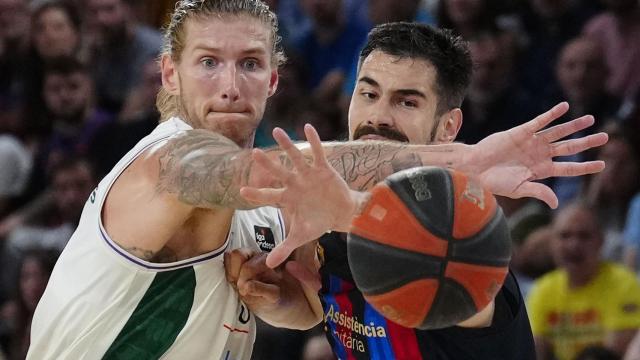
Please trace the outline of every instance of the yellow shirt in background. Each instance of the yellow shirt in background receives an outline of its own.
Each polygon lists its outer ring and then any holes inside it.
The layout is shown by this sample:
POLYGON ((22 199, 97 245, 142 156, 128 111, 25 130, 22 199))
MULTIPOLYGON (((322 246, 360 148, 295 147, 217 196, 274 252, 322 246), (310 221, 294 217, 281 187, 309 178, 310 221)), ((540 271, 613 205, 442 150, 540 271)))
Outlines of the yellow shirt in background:
POLYGON ((585 346, 604 343, 606 333, 613 331, 640 328, 640 284, 633 273, 622 266, 612 263, 602 262, 594 280, 585 286, 569 290, 567 273, 563 270, 555 270, 545 275, 535 282, 527 300, 528 311, 534 336, 543 336, 549 341, 558 360, 572 360, 585 346))

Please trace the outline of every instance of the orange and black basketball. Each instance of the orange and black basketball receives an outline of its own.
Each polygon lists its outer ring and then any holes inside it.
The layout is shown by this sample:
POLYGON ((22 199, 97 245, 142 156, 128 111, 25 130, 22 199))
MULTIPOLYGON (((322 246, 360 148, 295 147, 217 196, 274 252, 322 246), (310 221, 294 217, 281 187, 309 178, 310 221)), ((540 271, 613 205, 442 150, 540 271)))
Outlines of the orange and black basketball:
POLYGON ((392 175, 371 190, 372 196, 362 213, 353 220, 348 239, 348 258, 355 282, 369 303, 388 319, 406 327, 432 329, 455 325, 469 318, 484 308, 494 299, 506 276, 511 253, 511 241, 505 218, 493 195, 467 178, 463 173, 435 167, 421 167, 403 171, 392 175))

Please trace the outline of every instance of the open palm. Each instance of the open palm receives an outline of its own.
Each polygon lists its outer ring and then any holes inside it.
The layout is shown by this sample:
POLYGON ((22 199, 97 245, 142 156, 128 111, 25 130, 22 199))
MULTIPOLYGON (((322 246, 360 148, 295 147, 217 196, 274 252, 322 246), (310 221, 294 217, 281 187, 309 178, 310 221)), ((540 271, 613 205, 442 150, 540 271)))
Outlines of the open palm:
POLYGON ((283 165, 271 159, 262 150, 254 150, 253 159, 279 180, 283 187, 278 188, 256 188, 246 187, 241 189, 241 196, 257 205, 267 205, 276 206, 282 209, 290 226, 286 239, 269 254, 267 261, 268 267, 274 267, 280 264, 298 247, 317 239, 328 230, 348 231, 352 217, 355 213, 359 203, 363 201, 367 195, 350 189, 334 168, 330 166, 325 156, 319 136, 312 126, 305 125, 305 134, 312 150, 313 160, 308 162, 282 129, 275 129, 273 135, 280 146, 286 153, 292 164, 293 169, 288 169, 283 165))
POLYGON ((530 121, 509 130, 490 135, 472 147, 466 163, 470 164, 469 173, 476 174, 477 179, 488 189, 496 194, 513 198, 532 197, 542 200, 555 209, 558 205, 558 198, 548 186, 534 181, 550 177, 569 176, 578 176, 602 171, 605 165, 603 161, 571 162, 561 162, 553 161, 554 157, 573 155, 606 143, 608 139, 607 133, 600 133, 576 139, 562 140, 564 138, 588 127, 594 124, 594 118, 589 115, 545 129, 546 126, 566 113, 569 107, 567 103, 560 103, 550 110, 530 121))

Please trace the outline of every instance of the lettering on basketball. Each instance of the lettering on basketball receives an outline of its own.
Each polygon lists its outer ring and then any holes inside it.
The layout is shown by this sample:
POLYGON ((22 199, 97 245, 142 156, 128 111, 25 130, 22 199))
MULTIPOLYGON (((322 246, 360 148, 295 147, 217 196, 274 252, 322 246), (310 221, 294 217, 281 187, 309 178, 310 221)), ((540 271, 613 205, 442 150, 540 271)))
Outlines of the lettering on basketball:
POLYGON ((479 186, 473 182, 469 181, 468 180, 465 190, 462 194, 462 198, 476 205, 483 211, 485 207, 484 196, 484 190, 479 186))
POLYGON ((428 185, 424 175, 417 173, 413 173, 408 176, 408 179, 411 184, 411 186, 414 191, 414 196, 417 201, 423 201, 431 199, 432 195, 428 187, 428 185))
POLYGON ((254 226, 255 239, 259 247, 262 251, 269 252, 275 247, 275 241, 274 236, 270 228, 268 227, 254 226))
POLYGON ((383 305, 380 312, 387 318, 403 326, 403 322, 404 324, 402 311, 398 311, 397 309, 392 306, 388 305, 383 305))

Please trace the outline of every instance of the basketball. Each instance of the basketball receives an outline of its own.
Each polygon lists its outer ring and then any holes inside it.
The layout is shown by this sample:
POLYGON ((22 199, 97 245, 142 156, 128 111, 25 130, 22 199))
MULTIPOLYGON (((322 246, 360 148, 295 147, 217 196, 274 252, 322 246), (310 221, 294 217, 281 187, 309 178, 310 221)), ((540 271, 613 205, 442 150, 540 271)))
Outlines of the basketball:
POLYGON ((434 167, 421 167, 406 170, 392 175, 371 189, 371 198, 360 215, 353 219, 347 242, 349 263, 355 283, 370 304, 389 320, 406 327, 425 329, 436 329, 455 325, 469 318, 484 308, 494 299, 506 277, 511 254, 511 241, 505 217, 494 196, 460 172, 434 167))

